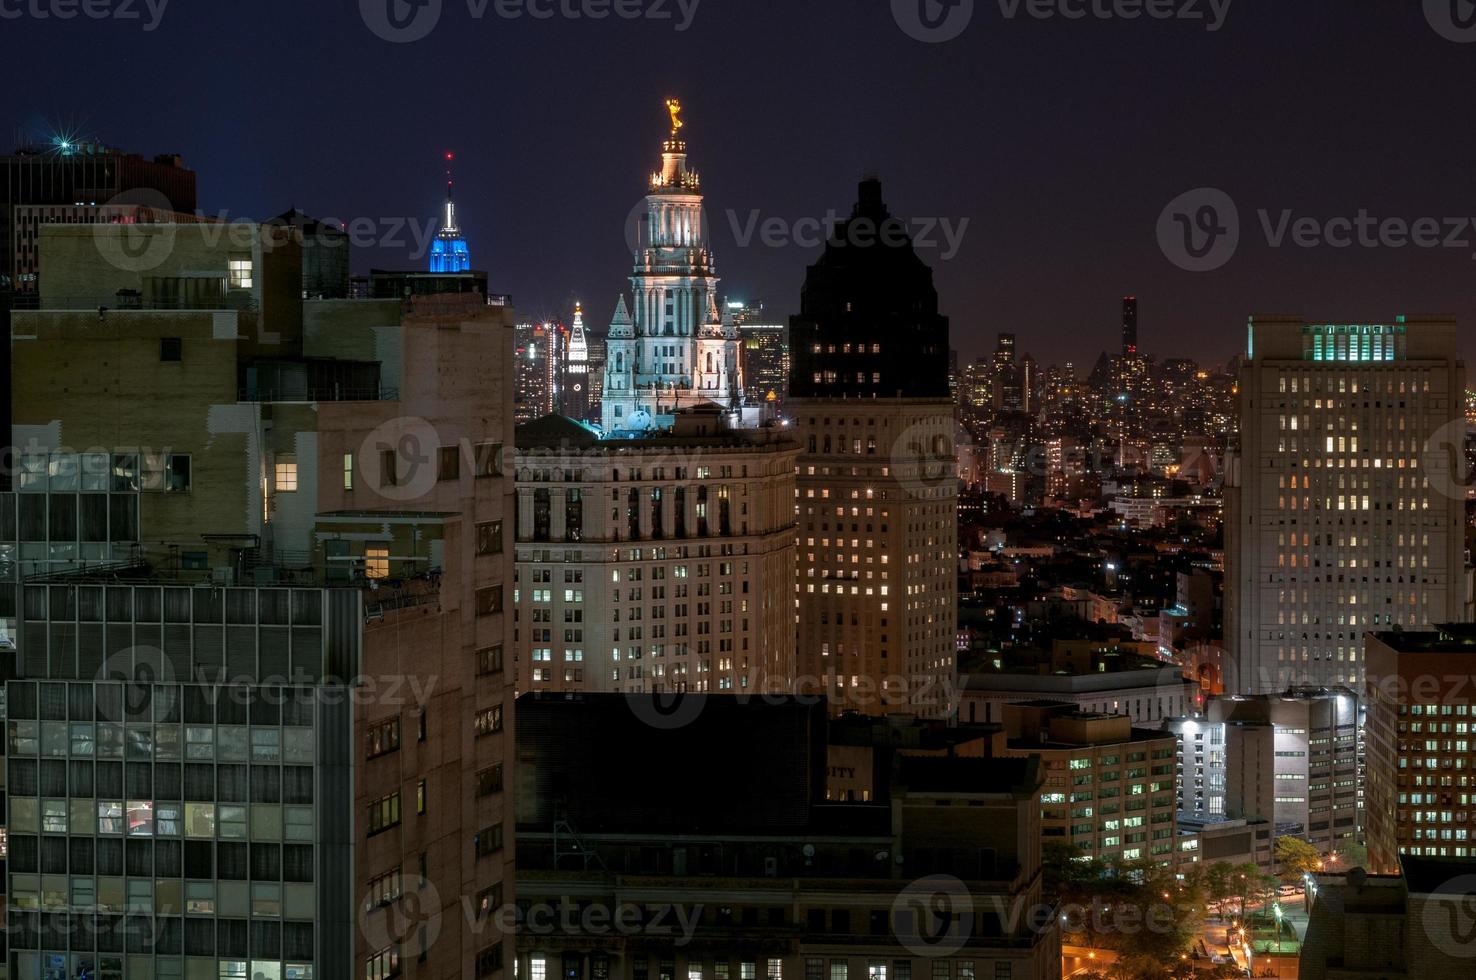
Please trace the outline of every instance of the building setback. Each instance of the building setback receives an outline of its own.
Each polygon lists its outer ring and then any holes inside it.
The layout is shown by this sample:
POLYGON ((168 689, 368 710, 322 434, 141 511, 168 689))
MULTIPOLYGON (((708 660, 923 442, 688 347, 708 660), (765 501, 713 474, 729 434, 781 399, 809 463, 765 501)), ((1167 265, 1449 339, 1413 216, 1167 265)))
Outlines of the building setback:
POLYGON ((906 709, 937 717, 954 711, 957 574, 957 492, 953 405, 948 391, 948 320, 940 314, 931 271, 916 255, 902 221, 888 213, 879 180, 863 180, 852 216, 833 233, 820 260, 808 270, 799 314, 791 319, 790 401, 785 406, 804 448, 796 481, 800 575, 797 585, 800 672, 805 689, 826 692, 835 706, 877 714, 906 709))
POLYGON ((1248 349, 1240 373, 1240 445, 1229 461, 1226 498, 1226 641, 1238 668, 1238 691, 1263 694, 1297 686, 1347 686, 1361 691, 1364 677, 1363 634, 1392 626, 1415 628, 1460 617, 1466 599, 1462 420, 1465 368, 1458 356, 1455 320, 1398 318, 1378 324, 1319 324, 1296 317, 1257 317, 1250 321, 1248 349))

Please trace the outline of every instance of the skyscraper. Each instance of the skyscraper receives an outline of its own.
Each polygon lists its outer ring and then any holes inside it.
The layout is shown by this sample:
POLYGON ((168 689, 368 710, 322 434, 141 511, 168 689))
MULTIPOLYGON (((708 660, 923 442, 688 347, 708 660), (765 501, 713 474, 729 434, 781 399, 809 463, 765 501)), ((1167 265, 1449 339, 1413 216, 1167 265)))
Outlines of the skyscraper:
POLYGON ((925 714, 947 714, 955 676, 956 496, 953 406, 948 392, 948 320, 940 314, 931 269, 917 256, 903 222, 888 213, 878 179, 866 179, 850 219, 835 230, 821 258, 808 270, 799 314, 791 319, 792 365, 789 409, 805 449, 797 478, 801 574, 798 583, 800 672, 805 683, 824 686, 836 707, 851 707, 872 713, 912 709, 925 714))
POLYGON ((1464 491, 1458 487, 1464 436, 1461 402, 1466 369, 1458 357, 1454 319, 1396 319, 1387 323, 1321 324, 1292 317, 1252 318, 1247 355, 1240 372, 1240 444, 1229 465, 1227 494, 1226 640, 1239 671, 1238 688, 1242 693, 1272 693, 1296 685, 1363 687, 1363 635, 1370 630, 1409 629, 1461 618, 1465 596, 1464 491))
POLYGON ((1122 304, 1122 356, 1126 357, 1137 355, 1139 346, 1138 337, 1138 302, 1135 296, 1123 297, 1122 304))
POLYGON ((443 209, 441 226, 431 246, 430 264, 429 271, 436 273, 462 273, 471 269, 468 244, 457 222, 453 192, 454 184, 452 172, 453 154, 448 151, 445 155, 446 167, 446 198, 443 209))
POLYGON ((713 257, 708 247, 699 174, 687 168, 687 143, 681 136, 680 104, 668 102, 672 118, 670 137, 662 143, 662 169, 650 176, 643 241, 630 280, 633 306, 622 293, 610 326, 602 414, 605 433, 645 434, 648 430, 670 428, 677 409, 711 402, 740 413, 743 391, 736 326, 720 314, 717 304, 718 283, 713 257))
POLYGON ((515 421, 521 424, 553 413, 559 405, 564 351, 567 341, 565 329, 560 323, 519 323, 515 330, 515 421))
POLYGON ((764 404, 777 405, 782 403, 787 392, 790 359, 787 324, 775 322, 765 314, 762 303, 749 305, 739 302, 728 302, 726 311, 736 325, 741 348, 741 369, 750 404, 764 404))

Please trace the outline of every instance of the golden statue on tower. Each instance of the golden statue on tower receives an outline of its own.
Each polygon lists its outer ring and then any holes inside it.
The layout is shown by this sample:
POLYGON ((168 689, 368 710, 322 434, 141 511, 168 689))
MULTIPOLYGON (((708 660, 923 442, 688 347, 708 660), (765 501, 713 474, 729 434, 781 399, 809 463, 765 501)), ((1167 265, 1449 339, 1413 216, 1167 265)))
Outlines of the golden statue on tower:
POLYGON ((674 138, 679 135, 679 130, 684 127, 685 123, 680 119, 680 115, 682 108, 680 101, 676 99, 668 99, 665 104, 671 119, 671 136, 674 138))

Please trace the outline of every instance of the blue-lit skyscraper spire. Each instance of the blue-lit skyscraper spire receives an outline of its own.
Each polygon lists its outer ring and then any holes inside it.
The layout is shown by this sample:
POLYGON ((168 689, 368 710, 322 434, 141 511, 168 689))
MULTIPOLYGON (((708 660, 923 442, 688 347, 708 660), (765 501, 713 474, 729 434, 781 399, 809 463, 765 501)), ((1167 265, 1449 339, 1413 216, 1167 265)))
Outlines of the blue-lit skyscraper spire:
POLYGON ((454 204, 452 166, 454 154, 448 151, 445 155, 447 174, 447 193, 441 227, 431 247, 430 271, 434 273, 456 273, 469 271, 471 267, 468 246, 457 223, 454 204))

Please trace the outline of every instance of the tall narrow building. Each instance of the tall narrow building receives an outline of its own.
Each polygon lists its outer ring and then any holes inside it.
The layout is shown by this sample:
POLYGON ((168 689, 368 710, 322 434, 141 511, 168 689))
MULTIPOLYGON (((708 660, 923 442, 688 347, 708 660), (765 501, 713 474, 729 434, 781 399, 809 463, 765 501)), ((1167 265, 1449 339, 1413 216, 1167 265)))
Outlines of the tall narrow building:
POLYGON ((1386 323, 1314 324, 1297 317, 1255 317, 1250 321, 1249 346, 1240 374, 1240 445, 1228 472, 1226 636, 1242 693, 1273 693, 1294 685, 1364 687, 1364 633, 1415 628, 1462 618, 1465 594, 1464 497, 1461 481, 1465 368, 1458 356, 1455 320, 1398 318, 1386 323))
POLYGON ((879 180, 866 179, 851 217, 837 228, 819 261, 808 270, 799 314, 791 319, 792 366, 789 409, 804 447, 797 477, 800 575, 796 586, 801 683, 826 689, 834 706, 879 714, 910 709, 930 716, 948 713, 955 678, 956 496, 953 407, 948 388, 948 320, 940 315, 931 270, 916 254, 903 222, 888 213, 879 180))
POLYGON ((651 430, 670 429, 678 409, 717 403, 740 418, 743 395, 737 328, 730 318, 721 317, 717 302, 718 277, 707 241, 699 175, 687 167, 687 144, 680 134, 680 104, 671 102, 672 130, 663 144, 661 170, 650 176, 643 239, 630 280, 632 305, 622 293, 610 327, 602 415, 604 432, 640 436, 651 430))
POLYGON ((577 421, 587 421, 590 414, 590 370, 589 347, 584 325, 581 303, 576 303, 570 335, 564 350, 563 381, 560 388, 562 414, 577 421))
POLYGON ((1138 329, 1138 299, 1134 296, 1123 297, 1122 304, 1122 357, 1131 357, 1137 355, 1139 346, 1138 329))
POLYGON ((431 246, 430 271, 434 273, 460 273, 471 269, 468 244, 458 224, 453 194, 454 184, 451 167, 455 156, 449 152, 445 156, 447 171, 446 198, 443 208, 441 228, 431 246))

